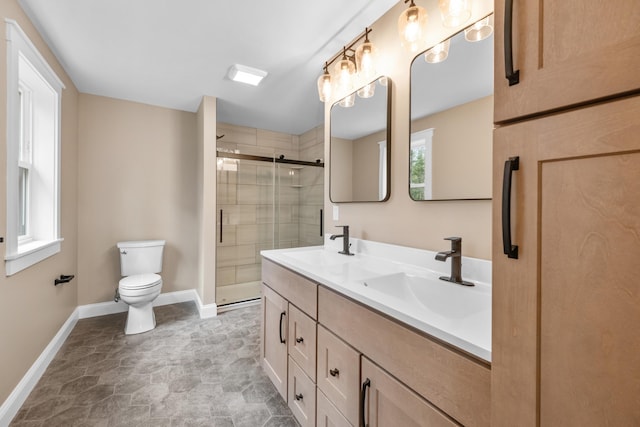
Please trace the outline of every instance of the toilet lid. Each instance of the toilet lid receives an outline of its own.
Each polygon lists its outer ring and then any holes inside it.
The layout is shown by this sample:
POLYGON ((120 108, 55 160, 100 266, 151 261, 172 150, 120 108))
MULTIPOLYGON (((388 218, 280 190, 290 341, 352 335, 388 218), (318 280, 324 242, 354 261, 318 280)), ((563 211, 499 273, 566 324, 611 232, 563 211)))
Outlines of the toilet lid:
POLYGON ((161 276, 153 273, 147 274, 141 274, 129 276, 124 278, 120 280, 119 285, 119 289, 126 289, 131 290, 142 289, 154 286, 162 282, 161 276))

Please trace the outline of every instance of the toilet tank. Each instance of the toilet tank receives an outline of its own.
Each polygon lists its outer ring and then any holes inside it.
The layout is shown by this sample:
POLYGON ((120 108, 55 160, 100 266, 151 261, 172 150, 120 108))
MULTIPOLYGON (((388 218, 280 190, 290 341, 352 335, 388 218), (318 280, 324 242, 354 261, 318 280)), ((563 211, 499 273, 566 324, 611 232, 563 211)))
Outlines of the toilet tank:
POLYGON ((132 241, 118 242, 117 246, 120 253, 121 276, 127 276, 149 273, 160 273, 162 269, 162 263, 163 251, 165 244, 165 240, 147 240, 143 241, 132 241))

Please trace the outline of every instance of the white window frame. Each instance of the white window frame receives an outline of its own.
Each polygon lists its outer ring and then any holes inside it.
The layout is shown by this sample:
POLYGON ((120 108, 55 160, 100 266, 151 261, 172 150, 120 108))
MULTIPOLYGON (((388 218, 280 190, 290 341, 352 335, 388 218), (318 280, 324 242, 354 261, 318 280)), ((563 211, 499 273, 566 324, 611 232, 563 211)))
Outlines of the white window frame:
POLYGON ((432 149, 433 135, 435 130, 434 127, 420 131, 411 134, 411 145, 410 149, 414 149, 415 147, 424 146, 425 175, 422 183, 412 183, 410 180, 410 188, 424 188, 424 200, 432 200, 432 189, 433 185, 432 178, 432 149))
MULTIPOLYGON (((65 86, 32 43, 16 21, 5 18, 6 28, 7 56, 7 217, 5 265, 5 274, 9 276, 18 272, 59 252, 63 240, 60 235, 60 119, 62 92, 65 86), (44 215, 41 210, 37 213, 39 223, 45 222, 46 233, 32 234, 30 229, 25 236, 19 236, 19 174, 20 156, 21 118, 19 93, 20 87, 20 62, 26 61, 55 94, 53 117, 49 116, 48 124, 52 130, 52 155, 48 183, 51 187, 47 201, 50 207, 44 215)), ((34 219, 32 211, 30 219, 34 219)), ((37 143, 33 143, 32 150, 37 143)))

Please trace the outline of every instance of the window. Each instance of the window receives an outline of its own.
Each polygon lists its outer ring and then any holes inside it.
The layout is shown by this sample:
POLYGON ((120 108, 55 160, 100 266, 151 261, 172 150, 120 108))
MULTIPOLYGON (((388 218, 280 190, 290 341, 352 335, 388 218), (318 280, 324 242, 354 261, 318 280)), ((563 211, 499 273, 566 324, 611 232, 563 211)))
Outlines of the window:
POLYGON ((5 269, 7 275, 12 275, 60 251, 59 202, 60 107, 62 90, 64 86, 15 21, 6 20, 7 30, 7 226, 5 269))
POLYGON ((410 195, 413 200, 430 200, 432 197, 432 141, 434 129, 432 128, 417 132, 411 134, 410 165, 410 195))

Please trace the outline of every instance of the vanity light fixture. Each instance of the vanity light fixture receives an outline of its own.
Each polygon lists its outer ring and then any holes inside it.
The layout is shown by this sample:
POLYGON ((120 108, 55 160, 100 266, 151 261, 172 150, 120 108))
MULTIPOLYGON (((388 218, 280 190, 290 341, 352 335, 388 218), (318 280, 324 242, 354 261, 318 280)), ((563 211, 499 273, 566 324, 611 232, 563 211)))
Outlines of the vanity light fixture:
MULTIPOLYGON (((376 67, 377 49, 369 39, 368 35, 373 31, 367 27, 364 32, 360 35, 348 45, 343 47, 342 51, 332 57, 329 61, 325 62, 324 68, 324 73, 318 78, 317 83, 318 94, 321 102, 326 102, 330 100, 331 96, 344 96, 352 92, 359 82, 368 83, 376 77, 376 67), (363 44, 356 49, 354 46, 364 38, 363 44)), ((356 100, 347 96, 339 102, 344 107, 351 107, 356 100)))
POLYGON ((335 83, 336 92, 339 94, 347 94, 353 89, 354 85, 353 78, 356 72, 356 67, 351 57, 347 56, 347 49, 343 47, 343 55, 341 60, 336 63, 334 67, 335 83))
POLYGON ((331 96, 332 89, 332 85, 331 76, 328 71, 328 63, 325 63, 324 69, 324 73, 318 78, 317 83, 318 90, 319 96, 321 102, 325 102, 329 100, 331 96))
POLYGON ((368 36, 370 29, 366 28, 365 31, 365 41, 356 49, 355 53, 356 65, 361 82, 371 82, 376 76, 377 49, 374 44, 369 41, 368 36))
POLYGON ((436 45, 430 49, 425 52, 425 61, 429 63, 439 63, 444 61, 448 56, 450 44, 450 39, 448 39, 436 45))
POLYGON ((409 7, 399 16, 398 23, 398 29, 401 40, 401 44, 411 52, 418 52, 422 48, 425 37, 427 21, 427 12, 423 7, 415 5, 414 0, 404 0, 404 4, 410 1, 409 7))
POLYGON ((470 42, 475 42, 483 40, 489 37, 493 32, 494 19, 493 14, 478 21, 469 27, 464 30, 465 39, 470 42))
POLYGON ((442 15, 443 25, 450 28, 458 26, 465 23, 471 17, 471 9, 469 4, 469 0, 439 0, 439 7, 442 15))
POLYGON ((255 86, 258 86, 263 79, 268 73, 265 71, 255 68, 239 64, 235 64, 230 67, 228 71, 227 76, 233 81, 239 82, 255 86))

